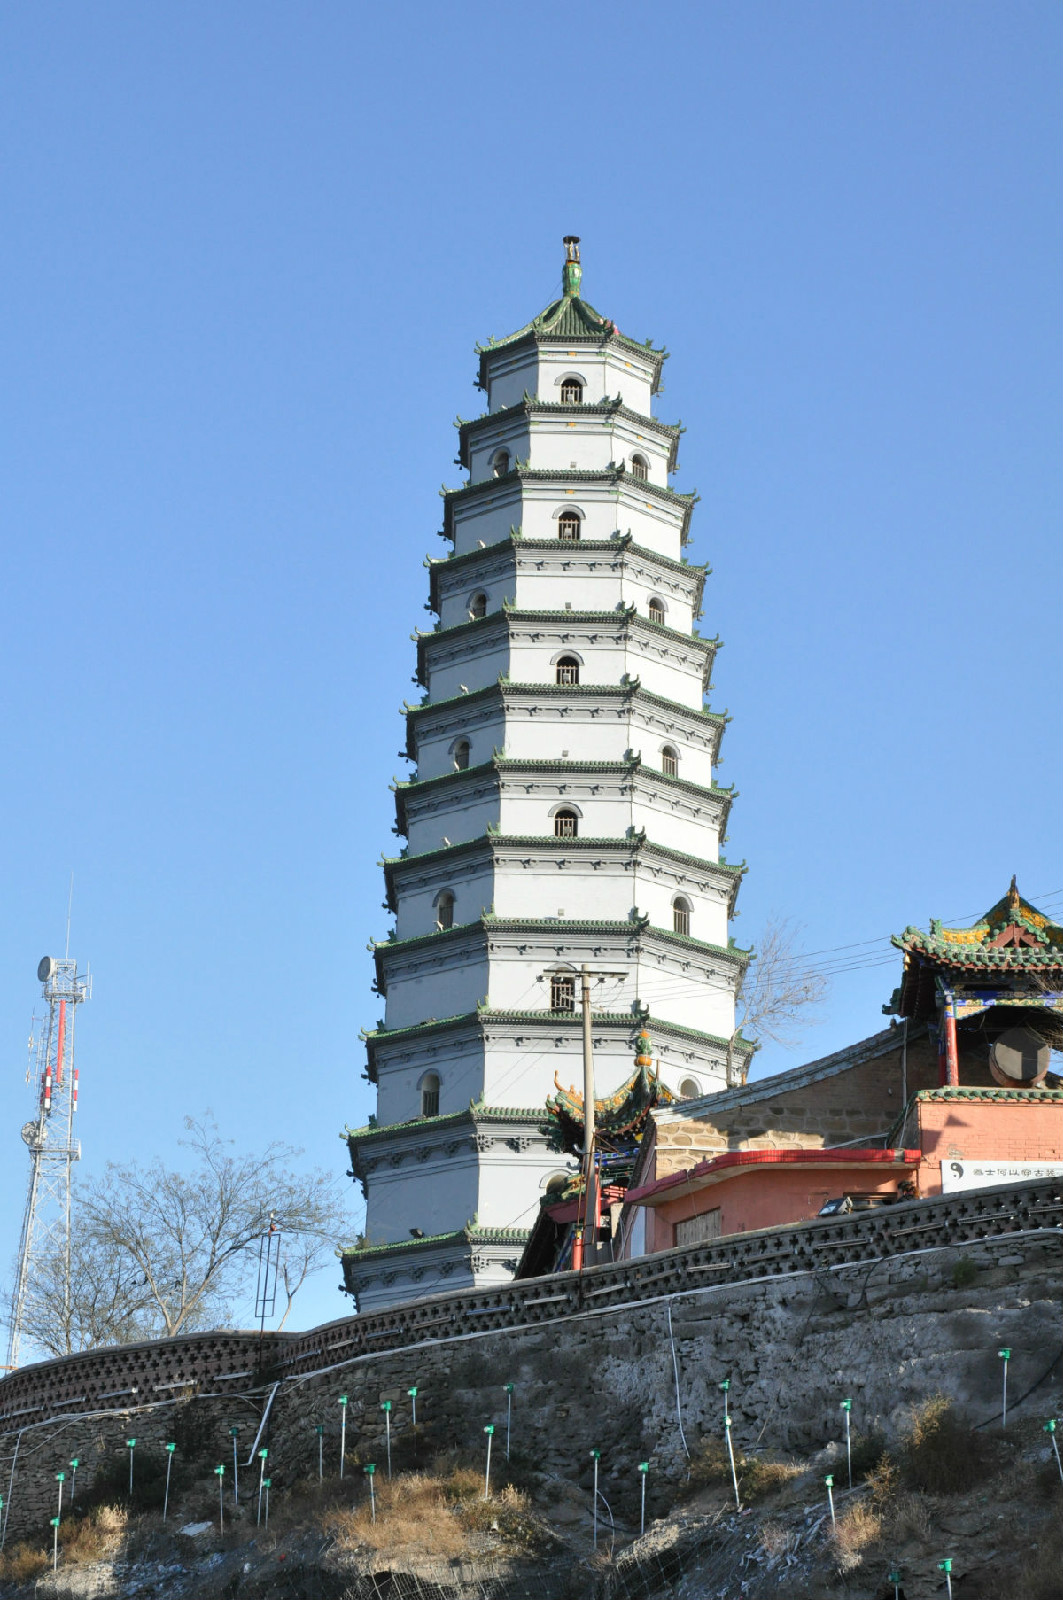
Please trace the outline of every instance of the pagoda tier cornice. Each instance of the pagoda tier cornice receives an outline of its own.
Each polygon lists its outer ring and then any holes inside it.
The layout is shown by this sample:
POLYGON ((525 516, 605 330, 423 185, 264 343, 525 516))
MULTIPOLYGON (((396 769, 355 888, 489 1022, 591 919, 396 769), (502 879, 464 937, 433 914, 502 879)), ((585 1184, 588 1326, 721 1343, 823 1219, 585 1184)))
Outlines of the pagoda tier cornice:
MULTIPOLYGON (((367 1078, 374 1084, 379 1082, 378 1052, 392 1048, 400 1049, 417 1043, 472 1037, 482 1039, 499 1030, 557 1036, 560 1031, 578 1043, 583 1030, 579 1012, 523 1011, 483 1009, 395 1029, 380 1028, 363 1033, 367 1052, 367 1078)), ((592 1028, 603 1033, 619 1033, 626 1044, 634 1045, 640 1032, 649 1026, 655 1038, 726 1053, 730 1045, 734 1058, 744 1061, 752 1057, 757 1045, 738 1032, 731 1041, 723 1036, 682 1025, 658 1016, 647 1009, 638 1013, 592 1012, 592 1028)))
POLYGON ((645 706, 672 717, 691 729, 707 723, 717 731, 713 754, 717 750, 724 730, 731 719, 728 713, 716 712, 704 707, 688 707, 645 689, 637 682, 617 686, 536 684, 503 680, 482 689, 436 701, 427 700, 417 706, 405 706, 407 722, 407 755, 414 760, 419 730, 422 725, 432 725, 470 707, 473 716, 478 717, 487 705, 498 704, 504 711, 525 701, 537 707, 544 703, 575 708, 577 721, 582 707, 599 704, 623 707, 645 706))
POLYGON ((624 560, 629 557, 661 573, 667 573, 690 582, 692 608, 696 615, 700 611, 706 577, 712 572, 709 565, 674 560, 637 543, 631 534, 617 534, 609 540, 582 540, 574 542, 563 542, 557 539, 525 539, 519 531, 482 548, 438 558, 426 557, 430 584, 430 608, 438 613, 440 606, 439 584, 442 577, 464 570, 472 578, 504 555, 515 554, 519 570, 521 558, 537 552, 566 566, 597 564, 603 555, 624 560))
POLYGON ((429 1253, 442 1245, 460 1244, 469 1245, 483 1244, 510 1245, 525 1244, 531 1231, 527 1229, 479 1228, 470 1223, 460 1230, 377 1245, 365 1245, 342 1250, 341 1254, 344 1270, 361 1262, 382 1259, 398 1254, 405 1256, 429 1253))
POLYGON ((704 802, 715 802, 718 806, 717 818, 724 831, 730 807, 737 795, 733 787, 703 786, 644 767, 638 755, 623 762, 581 762, 566 760, 511 760, 496 755, 487 763, 429 778, 395 783, 398 831, 406 833, 406 805, 412 796, 428 792, 440 792, 452 787, 458 794, 465 787, 473 787, 485 778, 528 777, 557 775, 574 777, 599 775, 631 780, 639 779, 682 793, 704 802))
POLYGON ((477 345, 476 352, 480 357, 477 384, 481 389, 487 390, 489 368, 494 357, 518 355, 523 349, 538 347, 600 348, 613 343, 621 350, 641 358, 651 375, 651 392, 656 392, 663 363, 668 357, 667 350, 654 348, 651 341, 642 343, 620 333, 614 321, 602 316, 578 295, 566 295, 549 306, 529 323, 509 336, 477 345))
POLYGON ((506 498, 505 491, 515 486, 556 484, 561 488, 601 484, 613 489, 619 499, 623 490, 630 490, 633 496, 654 499, 678 513, 682 543, 687 541, 693 508, 699 498, 696 492, 684 493, 634 477, 621 464, 602 469, 563 469, 543 470, 521 467, 499 477, 440 491, 444 502, 444 522, 442 537, 454 539, 454 509, 471 501, 495 497, 506 498))
POLYGON ((428 687, 431 670, 429 656, 432 651, 446 652, 452 646, 508 639, 523 630, 540 628, 552 632, 564 643, 573 630, 612 630, 619 641, 634 634, 647 641, 668 642, 673 653, 678 650, 700 659, 703 686, 707 689, 716 654, 723 644, 718 638, 705 638, 650 621, 632 606, 604 611, 552 609, 520 609, 506 604, 502 609, 479 618, 465 620, 448 628, 416 633, 417 659, 416 680, 423 687, 428 687))
POLYGON ((451 956, 475 949, 489 955, 493 941, 517 938, 542 947, 543 951, 568 951, 571 941, 584 936, 637 945, 643 941, 696 954, 729 967, 735 976, 743 972, 754 954, 731 944, 725 947, 652 925, 647 917, 639 916, 625 920, 550 918, 503 918, 485 914, 474 921, 410 938, 370 941, 376 969, 378 993, 387 996, 387 966, 396 958, 429 951, 439 952, 447 965, 451 956))
POLYGON ((570 839, 538 835, 524 836, 489 833, 465 842, 413 855, 384 858, 387 909, 396 912, 398 892, 405 879, 462 861, 491 861, 530 854, 555 862, 571 855, 607 856, 632 862, 644 858, 666 864, 683 872, 700 873, 722 885, 727 895, 728 915, 732 916, 741 881, 747 870, 744 862, 738 865, 693 856, 650 841, 644 832, 630 837, 578 837, 570 839))
POLYGON ((684 430, 681 424, 666 424, 648 414, 638 412, 626 406, 621 397, 607 398, 600 402, 577 404, 545 401, 526 394, 520 402, 493 412, 486 412, 476 419, 458 419, 456 424, 459 434, 459 464, 469 471, 469 443, 479 434, 499 432, 520 418, 530 419, 536 416, 564 417, 566 421, 584 418, 588 420, 619 419, 659 436, 669 445, 668 468, 670 472, 676 470, 679 439, 684 430))

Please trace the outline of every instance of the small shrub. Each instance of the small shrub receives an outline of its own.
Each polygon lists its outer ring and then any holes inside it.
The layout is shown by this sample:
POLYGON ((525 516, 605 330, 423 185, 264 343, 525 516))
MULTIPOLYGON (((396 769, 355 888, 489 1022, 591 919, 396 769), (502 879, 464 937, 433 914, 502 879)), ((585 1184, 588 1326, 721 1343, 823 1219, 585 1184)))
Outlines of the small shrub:
POLYGON ((0 1577, 21 1584, 35 1580, 52 1565, 52 1556, 51 1552, 36 1548, 29 1543, 21 1542, 0 1554, 0 1577))
MULTIPOLYGON (((735 1465, 739 1481, 739 1492, 744 1504, 779 1490, 784 1484, 801 1475, 802 1469, 795 1464, 773 1460, 761 1455, 736 1454, 735 1465)), ((687 1480, 682 1493, 687 1497, 703 1489, 732 1483, 731 1464, 725 1441, 713 1436, 706 1436, 700 1441, 691 1458, 687 1480)))
POLYGON ((976 1279, 978 1275, 978 1270, 974 1262, 968 1256, 961 1256, 953 1265, 951 1273, 951 1282, 954 1289, 963 1289, 969 1287, 976 1279))
POLYGON ((882 1517, 869 1502, 862 1500, 854 1504, 838 1518, 832 1537, 837 1564, 843 1572, 851 1572, 862 1563, 863 1557, 861 1553, 865 1547, 878 1541, 882 1532, 882 1517))
POLYGON ((903 1493, 896 1496, 890 1505, 884 1520, 887 1535, 895 1545, 911 1540, 925 1544, 930 1537, 932 1522, 929 1506, 918 1494, 903 1493))
POLYGON ((871 1502, 879 1512, 892 1501, 898 1490, 900 1479, 900 1474, 897 1464, 887 1453, 883 1453, 875 1466, 867 1472, 865 1480, 871 1491, 871 1502))
POLYGON ((903 1476, 908 1485, 924 1492, 947 1494, 961 1493, 976 1486, 984 1479, 992 1454, 988 1440, 957 1415, 950 1400, 940 1395, 927 1401, 916 1414, 910 1431, 903 1443, 901 1461, 903 1476))
POLYGON ((60 1527, 60 1549, 64 1563, 78 1565, 93 1563, 115 1555, 122 1546, 128 1523, 128 1514, 125 1508, 117 1505, 103 1505, 95 1508, 85 1515, 60 1527))
POLYGON ((866 1479, 876 1471, 885 1453, 885 1437, 876 1429, 865 1433, 854 1433, 851 1442, 851 1465, 854 1484, 858 1479, 866 1479))

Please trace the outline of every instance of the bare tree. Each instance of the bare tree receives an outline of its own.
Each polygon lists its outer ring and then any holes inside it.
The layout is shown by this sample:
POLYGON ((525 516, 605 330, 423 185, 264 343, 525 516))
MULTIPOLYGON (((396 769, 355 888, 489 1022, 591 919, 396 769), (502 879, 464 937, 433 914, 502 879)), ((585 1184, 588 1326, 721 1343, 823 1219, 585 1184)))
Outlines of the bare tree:
POLYGON ((753 1037, 763 1037, 784 1045, 794 1043, 804 1027, 814 1020, 813 1008, 825 998, 829 985, 828 977, 795 949, 797 931, 789 919, 770 917, 765 925, 754 959, 746 970, 739 990, 740 1030, 753 1037))
POLYGON ((77 1197, 70 1326, 61 1330, 62 1280, 57 1267, 54 1285, 42 1284, 32 1331, 35 1341, 52 1353, 230 1324, 234 1306, 254 1283, 260 1239, 272 1221, 281 1234, 281 1273, 287 1302, 282 1324, 301 1285, 332 1256, 346 1223, 335 1179, 319 1170, 299 1171, 290 1164, 301 1153, 277 1141, 253 1154, 234 1154, 210 1117, 184 1119, 187 1137, 179 1142, 195 1156, 190 1171, 171 1170, 158 1159, 148 1164, 109 1164, 103 1176, 84 1185, 77 1197))

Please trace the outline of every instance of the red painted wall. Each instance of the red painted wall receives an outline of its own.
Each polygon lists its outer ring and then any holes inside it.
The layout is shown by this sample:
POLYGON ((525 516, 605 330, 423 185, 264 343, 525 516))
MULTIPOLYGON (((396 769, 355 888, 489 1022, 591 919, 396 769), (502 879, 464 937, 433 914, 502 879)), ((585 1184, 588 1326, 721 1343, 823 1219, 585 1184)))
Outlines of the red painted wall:
POLYGON ((738 1169, 721 1181, 655 1207, 648 1212, 647 1252, 673 1248, 677 1222, 720 1207, 722 1235, 788 1224, 815 1217, 827 1200, 847 1192, 876 1193, 895 1192, 899 1183, 914 1176, 914 1167, 897 1164, 884 1168, 855 1163, 851 1166, 836 1163, 828 1170, 798 1166, 757 1166, 738 1169))
POLYGON ((1063 1161, 1063 1104, 1029 1102, 985 1103, 945 1098, 917 1102, 922 1159, 919 1171, 919 1190, 924 1196, 942 1193, 940 1164, 947 1159, 1009 1161, 1063 1161))

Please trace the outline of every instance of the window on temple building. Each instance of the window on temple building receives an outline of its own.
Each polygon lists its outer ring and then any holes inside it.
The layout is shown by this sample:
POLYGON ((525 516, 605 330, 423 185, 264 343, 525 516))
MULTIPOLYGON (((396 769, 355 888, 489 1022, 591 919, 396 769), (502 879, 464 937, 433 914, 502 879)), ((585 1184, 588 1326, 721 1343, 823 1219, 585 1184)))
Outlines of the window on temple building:
POLYGON ((447 890, 440 893, 436 902, 436 915, 437 928, 442 931, 454 927, 455 896, 451 891, 447 890))
POLYGON ((648 463, 645 457, 639 454, 634 454, 631 459, 631 471, 634 478, 644 481, 648 480, 648 463))
POLYGON ((566 377, 561 384, 561 401, 565 404, 581 404, 583 396, 583 386, 579 379, 574 377, 566 377))
POLYGON ((694 1217, 675 1224, 675 1245, 679 1246, 706 1242, 721 1237, 721 1208, 715 1208, 694 1217))
POLYGON ((470 617, 475 620, 482 618, 486 615, 487 607, 487 594, 481 591, 474 594, 470 600, 468 609, 470 617))
POLYGON ((678 753, 674 747, 667 745, 662 748, 661 757, 663 774, 672 777, 677 777, 679 760, 678 753))
POLYGON ((649 600, 648 609, 649 620, 656 624, 663 625, 665 620, 665 611, 663 603, 658 598, 654 597, 649 600))
POLYGON ((575 976, 570 974, 555 973, 551 976, 550 985, 550 1010, 560 1012, 573 1012, 575 1008, 575 976))
POLYGON ((434 1117, 439 1114, 440 1092, 440 1076, 433 1071, 425 1074, 421 1081, 421 1116, 425 1118, 434 1117))
POLYGON ((691 1077, 687 1077, 680 1082, 679 1089, 680 1096, 685 1099, 691 1099, 700 1097, 701 1093, 701 1088, 697 1080, 691 1077))
POLYGON ((691 909, 689 901, 683 897, 677 897, 673 902, 672 908, 673 916, 673 931, 678 934, 689 935, 691 922, 691 909))
POLYGON ((491 469, 494 477, 499 478, 508 473, 510 465, 509 451, 500 448, 491 459, 491 469))
POLYGON ((567 511, 560 516, 558 523, 558 538, 563 541, 574 542, 580 540, 581 528, 579 513, 567 511))
POLYGON ((573 810, 563 809, 556 812, 554 816, 554 832, 556 837, 563 838, 576 838, 578 831, 578 816, 573 810))
POLYGON ((466 770, 470 764, 471 745, 465 738, 457 741, 453 748, 453 762, 455 770, 466 770))
POLYGON ((578 685, 580 681, 580 664, 577 658, 573 656, 563 656, 557 661, 556 666, 555 680, 558 685, 578 685))

